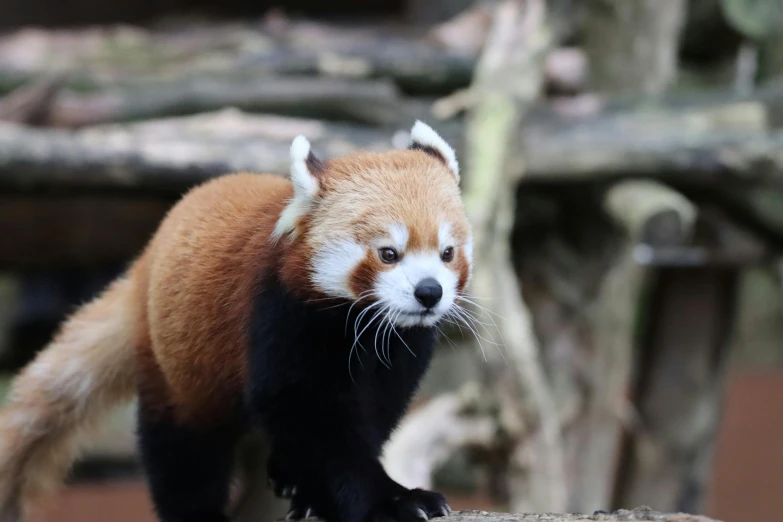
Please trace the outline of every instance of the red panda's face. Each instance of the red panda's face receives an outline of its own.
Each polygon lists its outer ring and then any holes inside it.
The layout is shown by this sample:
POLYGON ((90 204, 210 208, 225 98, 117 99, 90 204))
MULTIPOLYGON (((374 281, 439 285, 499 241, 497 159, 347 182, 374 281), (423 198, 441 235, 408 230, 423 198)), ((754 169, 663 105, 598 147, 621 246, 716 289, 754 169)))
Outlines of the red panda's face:
POLYGON ((297 205, 296 196, 288 206, 294 209, 289 216, 282 215, 279 226, 288 230, 292 243, 301 258, 297 264, 308 272, 301 281, 327 297, 345 298, 371 308, 373 313, 399 327, 432 326, 449 313, 470 280, 472 265, 472 236, 460 197, 456 161, 450 148, 428 127, 414 126, 411 149, 380 154, 358 153, 323 164, 308 154, 304 165, 315 177, 311 198, 297 205), (416 129, 425 136, 417 141, 416 129), (293 222, 288 224, 284 220, 293 216, 293 222))

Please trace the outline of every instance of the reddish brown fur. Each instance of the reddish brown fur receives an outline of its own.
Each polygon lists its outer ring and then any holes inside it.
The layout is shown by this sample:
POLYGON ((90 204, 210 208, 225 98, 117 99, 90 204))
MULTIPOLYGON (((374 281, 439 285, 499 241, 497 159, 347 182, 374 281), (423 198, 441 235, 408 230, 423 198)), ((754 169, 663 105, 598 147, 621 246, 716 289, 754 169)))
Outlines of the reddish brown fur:
POLYGON ((370 291, 374 283, 378 269, 377 256, 373 253, 369 253, 354 270, 350 278, 350 284, 351 290, 356 296, 360 296, 370 291))
MULTIPOLYGON (((204 420, 221 413, 229 398, 240 393, 246 374, 245 367, 246 327, 251 307, 252 292, 259 278, 266 272, 275 268, 277 248, 271 244, 269 238, 276 221, 292 191, 289 181, 274 176, 247 174, 235 174, 214 180, 190 193, 164 220, 149 249, 149 297, 146 304, 154 363, 161 368, 170 401, 183 420, 192 419, 204 420)), ((145 357, 143 345, 139 355, 145 357)))

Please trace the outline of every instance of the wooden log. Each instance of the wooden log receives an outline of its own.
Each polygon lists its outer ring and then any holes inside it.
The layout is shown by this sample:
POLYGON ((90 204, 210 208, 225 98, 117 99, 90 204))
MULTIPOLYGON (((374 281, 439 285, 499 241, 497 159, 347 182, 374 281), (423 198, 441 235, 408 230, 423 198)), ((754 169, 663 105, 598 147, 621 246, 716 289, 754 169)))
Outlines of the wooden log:
POLYGON ((378 151, 391 149, 392 133, 363 127, 329 124, 316 121, 269 117, 250 117, 232 109, 217 113, 179 119, 160 120, 128 126, 98 127, 76 132, 44 130, 35 130, 17 125, 0 123, 0 185, 3 189, 40 190, 70 189, 77 190, 151 191, 174 194, 211 177, 227 172, 247 170, 283 174, 288 171, 290 142, 298 133, 306 134, 324 157, 340 156, 359 148, 378 151))
POLYGON ((681 194, 659 183, 648 180, 628 180, 616 184, 609 188, 604 200, 605 209, 625 228, 632 243, 641 242, 651 246, 668 246, 685 244, 690 238, 697 214, 697 208, 681 194))
MULTIPOLYGON (((734 176, 779 186, 778 172, 783 164, 783 154, 780 150, 782 133, 775 131, 767 132, 768 120, 766 108, 759 103, 742 101, 704 106, 616 111, 575 121, 538 121, 539 125, 531 125, 522 140, 519 156, 531 151, 524 164, 529 177, 550 181, 613 179, 632 177, 647 177, 655 179, 687 179, 689 183, 712 182, 720 176, 734 176)), ((521 163, 512 159, 513 171, 519 172, 521 163)))
MULTIPOLYGON (((215 80, 249 76, 326 76, 359 79, 383 78, 403 88, 406 92, 443 94, 469 85, 487 29, 479 27, 471 45, 466 49, 466 31, 458 27, 456 37, 443 38, 437 29, 396 30, 372 25, 354 26, 337 26, 307 21, 274 20, 270 18, 260 23, 199 25, 186 27, 171 27, 166 31, 128 27, 56 31, 24 30, 0 36, 0 94, 37 81, 54 70, 70 72, 64 87, 80 91, 99 92, 153 82, 192 83, 192 74, 205 75, 215 80)), ((585 80, 585 63, 583 54, 575 49, 553 50, 546 64, 547 81, 552 89, 571 91, 582 87, 585 80)))
MULTIPOLYGON (((632 521, 663 522, 719 522, 703 516, 680 513, 661 513, 645 507, 641 507, 632 510, 622 509, 611 513, 601 512, 593 514, 555 514, 551 513, 529 514, 503 513, 483 511, 456 511, 447 517, 439 519, 443 522, 609 522, 632 521)), ((317 519, 304 519, 310 522, 316 522, 317 519)))
POLYGON ((63 78, 59 75, 49 78, 45 78, 29 86, 20 87, 19 89, 0 99, 0 120, 33 125, 39 125, 47 123, 50 119, 52 106, 60 90, 63 78))
MULTIPOLYGON (((284 174, 288 168, 288 147, 296 133, 305 133, 325 157, 341 155, 359 148, 381 151, 394 147, 395 129, 277 117, 248 115, 232 109, 218 112, 125 125, 100 126, 74 132, 34 129, 0 122, 0 187, 4 190, 52 189, 157 190, 177 192, 214 175, 237 170, 263 171, 284 174)), ((643 177, 667 181, 707 186, 718 180, 741 180, 767 187, 783 188, 783 131, 762 132, 751 130, 764 121, 761 114, 730 122, 719 114, 755 112, 754 106, 703 110, 598 116, 571 123, 542 118, 532 120, 509 154, 509 173, 519 176, 524 170, 525 183, 581 182, 643 177)), ((462 152, 464 137, 459 123, 440 124, 439 131, 462 152)))
POLYGON ((192 71, 219 76, 224 74, 313 75, 390 79, 407 91, 444 93, 470 83, 476 57, 452 51, 425 39, 423 31, 407 33, 370 26, 355 28, 305 22, 285 22, 274 27, 257 23, 239 24, 218 24, 169 29, 165 31, 149 31, 136 27, 124 27, 99 31, 20 31, 0 38, 0 93, 37 79, 53 70, 65 70, 71 73, 67 87, 83 90, 99 90, 114 84, 173 77, 186 78, 192 71), (20 52, 32 48, 34 52, 20 52))
POLYGON ((198 75, 166 81, 152 81, 129 87, 111 88, 94 93, 61 92, 49 110, 48 124, 59 127, 72 127, 201 113, 231 107, 250 112, 261 112, 327 119, 337 119, 379 125, 386 125, 410 119, 411 107, 405 104, 393 83, 381 80, 367 81, 336 78, 298 78, 251 74, 198 75))

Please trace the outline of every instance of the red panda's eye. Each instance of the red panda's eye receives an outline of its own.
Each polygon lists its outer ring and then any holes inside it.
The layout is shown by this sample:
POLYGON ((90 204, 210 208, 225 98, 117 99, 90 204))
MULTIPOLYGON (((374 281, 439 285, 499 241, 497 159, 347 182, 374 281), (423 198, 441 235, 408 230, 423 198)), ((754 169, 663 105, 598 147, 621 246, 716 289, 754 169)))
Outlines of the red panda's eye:
POLYGON ((380 257, 383 262, 389 264, 397 262, 399 258, 399 256, 396 250, 392 248, 380 248, 379 253, 380 257))
POLYGON ((454 251, 453 247, 448 247, 442 252, 441 257, 442 261, 447 262, 449 262, 453 260, 454 255, 454 251))

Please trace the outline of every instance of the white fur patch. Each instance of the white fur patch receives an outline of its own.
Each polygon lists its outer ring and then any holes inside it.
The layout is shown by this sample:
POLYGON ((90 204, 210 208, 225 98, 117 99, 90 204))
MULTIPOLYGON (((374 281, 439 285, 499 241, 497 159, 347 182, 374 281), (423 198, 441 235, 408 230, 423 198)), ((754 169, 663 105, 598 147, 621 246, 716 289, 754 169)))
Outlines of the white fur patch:
POLYGON ((438 234, 439 244, 439 248, 441 252, 448 247, 454 247, 455 240, 451 234, 451 224, 447 222, 442 222, 439 227, 438 234))
POLYGON ((473 239, 471 235, 463 247, 463 250, 468 261, 472 268, 473 262, 473 239))
POLYGON ((403 252, 407 244, 409 237, 409 232, 406 226, 402 224, 397 223, 390 226, 389 232, 395 247, 397 248, 399 253, 403 252))
POLYGON ((381 302, 390 308, 388 316, 397 326, 408 327, 421 324, 427 326, 435 324, 452 306, 456 297, 458 276, 443 263, 438 252, 418 253, 420 252, 406 254, 401 261, 393 268, 380 274, 375 288, 381 302), (443 295, 439 303, 433 309, 434 314, 422 317, 418 315, 426 309, 414 297, 415 284, 429 277, 436 279, 440 284, 443 290, 443 295))
POLYGON ((463 246, 463 251, 466 258, 468 262, 469 267, 468 276, 466 283, 466 285, 470 283, 472 279, 473 267, 473 239, 471 235, 463 246))
POLYGON ((412 128, 410 138, 410 145, 416 143, 423 146, 431 147, 438 151, 445 159, 448 166, 459 180, 459 166, 454 149, 439 135, 431 127, 419 120, 418 119, 412 128))
POLYGON ((295 195, 283 210, 276 224, 272 234, 272 239, 279 239, 287 233, 294 233, 296 228, 296 223, 302 215, 306 214, 310 207, 311 199, 300 198, 295 195))
POLYGON ((353 241, 347 239, 325 245, 317 252, 312 261, 312 281, 315 286, 330 296, 353 299, 357 298, 349 288, 349 279, 351 274, 365 256, 365 248, 353 241))
POLYGON ((300 135, 293 140, 290 150, 290 157, 291 161, 290 174, 297 195, 305 195, 311 198, 317 193, 318 187, 318 183, 316 179, 310 172, 307 165, 307 159, 311 151, 311 146, 308 140, 304 136, 300 135))
POLYGON ((309 141, 303 136, 299 135, 293 140, 290 150, 291 165, 290 170, 290 176, 294 189, 294 195, 279 217, 272 235, 276 240, 289 232, 295 232, 296 224, 299 218, 307 212, 313 199, 318 191, 318 181, 308 169, 307 162, 311 149, 309 141))

